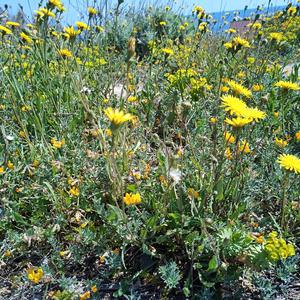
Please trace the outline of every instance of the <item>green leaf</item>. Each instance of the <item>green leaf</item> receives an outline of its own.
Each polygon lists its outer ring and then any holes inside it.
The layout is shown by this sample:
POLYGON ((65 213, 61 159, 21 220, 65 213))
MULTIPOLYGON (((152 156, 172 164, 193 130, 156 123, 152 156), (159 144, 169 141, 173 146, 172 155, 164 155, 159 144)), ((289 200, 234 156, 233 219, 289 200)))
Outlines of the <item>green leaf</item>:
POLYGON ((218 260, 216 256, 213 256, 211 260, 209 261, 209 265, 207 271, 215 271, 218 267, 218 260))

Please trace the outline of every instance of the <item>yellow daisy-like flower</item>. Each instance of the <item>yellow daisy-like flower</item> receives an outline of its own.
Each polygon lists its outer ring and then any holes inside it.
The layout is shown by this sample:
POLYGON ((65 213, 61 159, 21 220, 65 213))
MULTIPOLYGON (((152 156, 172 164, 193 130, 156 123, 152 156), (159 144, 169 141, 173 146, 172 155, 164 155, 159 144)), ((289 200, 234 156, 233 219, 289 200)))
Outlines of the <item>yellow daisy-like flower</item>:
POLYGON ((49 4, 53 5, 52 6, 57 8, 57 9, 62 11, 63 9, 64 11, 64 7, 62 2, 60 1, 62 0, 49 0, 49 4))
POLYGON ((76 24, 79 30, 89 30, 90 28, 86 23, 79 21, 77 22, 76 23, 76 24))
POLYGON ((275 140, 276 145, 282 148, 285 148, 287 146, 288 142, 288 141, 281 139, 276 137, 275 140))
POLYGON ((252 95, 251 91, 240 84, 232 80, 230 80, 226 82, 230 88, 234 93, 239 95, 244 96, 247 98, 250 98, 252 95))
POLYGON ((230 160, 232 159, 232 153, 229 147, 227 147, 225 151, 225 157, 230 160))
POLYGON ((30 44, 33 42, 32 38, 23 32, 21 32, 20 35, 20 37, 22 41, 27 43, 30 44))
POLYGON ((269 36, 271 40, 276 41, 278 43, 282 41, 283 39, 283 34, 279 32, 271 32, 269 36))
POLYGON ((281 167, 285 168, 287 170, 300 174, 300 159, 296 156, 288 154, 281 154, 278 158, 277 162, 279 163, 281 167))
POLYGON ((134 116, 128 113, 123 113, 125 112, 118 110, 120 109, 113 109, 112 107, 108 107, 108 108, 104 110, 104 112, 107 117, 111 122, 113 125, 117 126, 122 124, 128 121, 132 121, 134 118, 134 116))
POLYGON ((259 84, 255 84, 252 86, 252 89, 254 92, 258 92, 263 90, 263 86, 259 84))
POLYGON ((6 26, 15 27, 20 27, 20 23, 11 21, 7 21, 6 24, 6 26))
POLYGON ((226 131, 225 130, 224 135, 226 142, 233 144, 235 143, 235 137, 230 133, 226 131))
POLYGON ((66 49, 60 49, 58 52, 58 54, 64 58, 68 58, 72 57, 72 52, 70 50, 66 49))
POLYGON ((273 86, 281 88, 285 90, 293 90, 295 91, 300 90, 300 86, 296 83, 289 81, 279 81, 273 86))
POLYGON ((12 34, 12 31, 8 28, 4 26, 0 25, 0 30, 3 35, 8 34, 12 34))
POLYGON ((235 118, 231 118, 233 119, 226 118, 225 122, 230 125, 236 128, 240 128, 252 122, 252 119, 246 118, 237 117, 235 118))
POLYGON ((300 129, 297 133, 296 131, 295 137, 297 141, 300 141, 300 129))
POLYGON ((88 9, 87 9, 90 16, 95 15, 98 13, 97 9, 96 9, 92 7, 88 7, 88 9))
POLYGON ((249 143, 244 140, 240 142, 239 141, 239 145, 238 152, 242 153, 247 154, 251 153, 250 146, 249 148, 249 143))
POLYGON ((63 139, 60 141, 59 141, 54 138, 52 138, 51 141, 52 146, 57 149, 63 148, 61 147, 65 145, 65 140, 63 139))
POLYGON ((142 203, 141 202, 141 197, 139 193, 134 194, 130 193, 131 194, 127 193, 126 194, 123 198, 124 203, 128 206, 130 205, 134 205, 142 203))
POLYGON ((79 188, 75 186, 72 186, 69 191, 70 195, 75 196, 73 197, 78 197, 80 193, 79 190, 79 188))
POLYGON ((43 268, 33 267, 32 267, 27 270, 27 276, 29 280, 36 284, 38 284, 42 278, 44 274, 43 270, 41 269, 43 268))
POLYGON ((69 26, 71 27, 66 27, 64 28, 65 34, 65 35, 68 39, 72 39, 74 38, 81 33, 80 30, 75 30, 73 26, 69 26))
POLYGON ((229 95, 225 95, 221 97, 222 103, 222 107, 224 107, 225 111, 229 112, 232 115, 236 115, 236 116, 254 120, 257 121, 261 119, 264 119, 266 115, 265 112, 261 111, 260 110, 256 108, 252 108, 248 107, 244 101, 236 97, 229 95))
POLYGON ((236 97, 229 95, 225 95, 221 97, 222 103, 222 107, 224 107, 224 110, 228 112, 230 112, 230 114, 238 114, 247 107, 246 103, 242 100, 236 97))
POLYGON ((248 41, 238 36, 239 37, 235 37, 232 41, 232 45, 235 47, 239 47, 250 48, 250 45, 248 41))
POLYGON ((55 13, 54 13, 50 10, 46 8, 41 8, 37 11, 34 12, 36 12, 38 16, 42 17, 47 16, 45 17, 50 17, 55 18, 55 13))

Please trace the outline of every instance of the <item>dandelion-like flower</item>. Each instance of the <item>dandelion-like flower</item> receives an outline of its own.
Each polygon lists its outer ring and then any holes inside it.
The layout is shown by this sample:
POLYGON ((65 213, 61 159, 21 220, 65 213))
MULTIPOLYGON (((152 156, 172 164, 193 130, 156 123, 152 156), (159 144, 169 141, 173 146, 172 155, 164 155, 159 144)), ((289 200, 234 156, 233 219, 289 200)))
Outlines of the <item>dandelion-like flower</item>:
POLYGON ((258 121, 265 118, 266 114, 262 111, 257 108, 252 108, 248 107, 246 103, 242 100, 236 97, 229 95, 225 95, 221 97, 222 103, 222 107, 224 107, 224 110, 228 112, 232 115, 236 115, 236 116, 244 118, 253 120, 258 121))
POLYGON ((66 27, 64 28, 65 34, 65 36, 69 39, 73 39, 82 32, 79 31, 81 30, 75 30, 73 26, 69 26, 71 27, 66 27))
POLYGON ((98 12, 97 9, 96 9, 93 7, 88 7, 88 9, 87 9, 90 16, 97 15, 98 12))
POLYGON ((58 54, 64 58, 68 58, 72 57, 72 52, 70 50, 66 49, 60 49, 58 52, 58 54))
POLYGON ((295 91, 300 90, 300 86, 296 83, 289 81, 279 81, 273 86, 281 88, 285 90, 293 90, 295 91))
POLYGON ((118 110, 120 109, 113 109, 112 107, 108 107, 108 108, 104 110, 104 112, 107 117, 111 122, 112 124, 117 126, 122 124, 128 121, 132 121, 134 118, 134 116, 128 113, 123 113, 125 112, 118 110))
POLYGON ((90 28, 86 23, 78 21, 77 23, 76 21, 76 24, 79 30, 89 30, 90 28))
POLYGON ((281 167, 285 168, 287 170, 300 174, 300 159, 296 156, 288 154, 281 154, 278 158, 277 162, 279 163, 281 167))
POLYGON ((232 91, 236 94, 239 95, 247 97, 245 98, 250 98, 252 95, 251 91, 240 84, 232 80, 229 80, 227 83, 232 91))
POLYGON ((276 145, 282 148, 285 148, 287 146, 288 142, 288 141, 281 139, 276 137, 275 140, 276 145))
POLYGON ((4 35, 8 34, 12 34, 12 31, 8 28, 4 26, 0 25, 0 32, 4 35))
POLYGON ((32 38, 23 32, 21 32, 20 35, 20 37, 22 41, 27 43, 30 44, 31 44, 33 40, 32 39, 32 38))
POLYGON ((6 24, 6 26, 9 26, 15 28, 16 27, 20 27, 20 23, 12 21, 7 21, 6 24))
POLYGON ((233 119, 226 118, 225 122, 230 125, 236 128, 240 128, 252 122, 252 119, 246 118, 237 117, 235 118, 231 118, 233 119))
POLYGON ((27 270, 27 276, 29 280, 36 284, 40 283, 39 282, 42 278, 44 274, 43 270, 41 269, 43 268, 34 267, 32 267, 27 270))

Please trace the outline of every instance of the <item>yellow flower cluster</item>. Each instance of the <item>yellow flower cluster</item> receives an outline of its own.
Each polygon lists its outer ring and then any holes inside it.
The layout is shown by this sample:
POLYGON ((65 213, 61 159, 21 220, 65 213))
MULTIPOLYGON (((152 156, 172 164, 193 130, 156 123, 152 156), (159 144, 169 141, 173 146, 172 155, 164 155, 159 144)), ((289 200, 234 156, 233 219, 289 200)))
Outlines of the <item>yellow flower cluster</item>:
POLYGON ((282 260, 295 255, 295 249, 293 245, 294 244, 287 243, 283 238, 279 238, 277 232, 274 231, 269 234, 265 244, 264 248, 270 259, 276 262, 281 259, 282 260))
POLYGON ((134 194, 130 193, 131 194, 127 193, 126 194, 123 198, 124 203, 128 206, 130 205, 134 205, 142 203, 141 202, 141 197, 139 193, 134 194))
POLYGON ((43 268, 34 267, 30 267, 27 271, 27 276, 29 280, 36 284, 38 284, 42 278, 44 274, 43 270, 41 269, 43 268))

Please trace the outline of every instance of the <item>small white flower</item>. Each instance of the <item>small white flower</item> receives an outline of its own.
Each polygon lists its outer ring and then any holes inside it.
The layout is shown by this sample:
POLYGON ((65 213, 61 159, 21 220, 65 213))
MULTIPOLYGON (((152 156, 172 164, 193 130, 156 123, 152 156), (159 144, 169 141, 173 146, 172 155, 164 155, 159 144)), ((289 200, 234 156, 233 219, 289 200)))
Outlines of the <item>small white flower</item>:
POLYGON ((176 184, 178 184, 180 181, 182 176, 182 172, 181 171, 177 169, 171 168, 169 174, 169 176, 173 179, 176 184))

